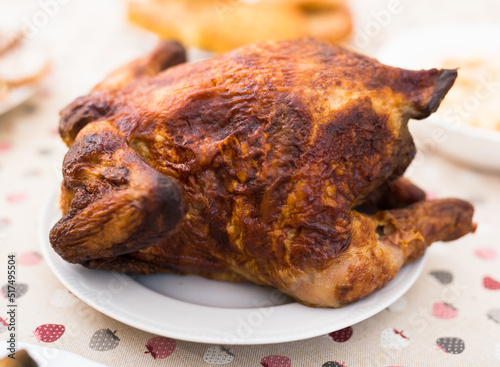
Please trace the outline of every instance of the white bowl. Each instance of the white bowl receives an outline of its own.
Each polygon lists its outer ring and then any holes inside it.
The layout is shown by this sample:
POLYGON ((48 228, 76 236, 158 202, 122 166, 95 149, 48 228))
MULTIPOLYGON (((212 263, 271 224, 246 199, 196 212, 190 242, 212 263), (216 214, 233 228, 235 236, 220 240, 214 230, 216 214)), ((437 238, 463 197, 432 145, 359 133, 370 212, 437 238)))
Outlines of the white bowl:
MULTIPOLYGON (((440 67, 444 59, 460 59, 487 56, 493 52, 497 54, 500 49, 500 25, 452 25, 426 28, 413 31, 388 40, 376 55, 379 61, 389 65, 416 70, 440 67)), ((412 121, 410 127, 420 148, 428 151, 436 149, 448 156, 475 168, 486 170, 500 171, 500 132, 496 130, 470 125, 461 119, 451 119, 439 111, 424 121, 412 121)), ((500 79, 491 88, 495 89, 491 98, 497 98, 500 94, 500 79)), ((500 118, 500 97, 498 103, 498 114, 500 118)))

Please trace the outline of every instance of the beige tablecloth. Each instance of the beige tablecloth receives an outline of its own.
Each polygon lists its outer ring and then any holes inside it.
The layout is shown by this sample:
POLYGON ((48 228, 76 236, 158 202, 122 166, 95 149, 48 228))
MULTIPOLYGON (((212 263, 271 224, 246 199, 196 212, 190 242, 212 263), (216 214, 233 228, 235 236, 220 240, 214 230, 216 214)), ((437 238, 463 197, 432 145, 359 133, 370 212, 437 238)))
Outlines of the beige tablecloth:
MULTIPOLYGON (((62 2, 49 14, 47 23, 35 29, 32 41, 43 42, 53 61, 52 70, 35 96, 23 105, 0 117, 0 286, 6 284, 7 253, 16 253, 18 257, 18 340, 70 351, 110 366, 207 366, 219 364, 238 366, 310 367, 315 366, 500 366, 500 219, 500 178, 498 174, 476 172, 431 152, 412 167, 411 178, 436 197, 460 197, 471 201, 476 209, 477 233, 450 244, 436 244, 431 249, 423 272, 413 287, 397 302, 382 312, 339 333, 290 343, 253 346, 224 346, 199 344, 160 338, 116 321, 94 310, 68 292, 52 273, 41 255, 37 229, 45 200, 61 182, 60 165, 66 149, 57 135, 58 111, 77 96, 85 93, 108 72, 125 61, 145 52, 154 45, 154 37, 127 25, 122 2, 117 1, 73 1, 62 2), (155 360, 147 345, 164 346, 155 360)), ((500 14, 499 6, 489 1, 408 1, 400 2, 402 9, 366 41, 351 41, 365 52, 373 54, 383 41, 392 34, 423 24, 469 20, 482 21, 498 21, 500 14)), ((357 1, 352 2, 357 32, 367 32, 363 29, 390 1, 357 1)), ((23 14, 21 21, 32 22, 43 2, 19 1, 23 14)), ((7 300, 2 292, 0 296, 0 317, 6 320, 7 300)), ((0 321, 0 340, 8 340, 6 328, 0 321)))

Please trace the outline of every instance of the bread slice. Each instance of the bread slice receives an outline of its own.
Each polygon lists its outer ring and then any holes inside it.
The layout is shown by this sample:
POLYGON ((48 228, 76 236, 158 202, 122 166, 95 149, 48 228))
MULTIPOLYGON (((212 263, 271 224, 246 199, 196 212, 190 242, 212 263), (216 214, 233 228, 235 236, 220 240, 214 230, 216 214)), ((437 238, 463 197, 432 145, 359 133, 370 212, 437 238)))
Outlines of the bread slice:
POLYGON ((303 37, 314 37, 329 42, 336 42, 346 37, 352 30, 352 19, 344 0, 263 0, 259 1, 217 0, 210 1, 190 0, 130 0, 128 4, 128 17, 131 22, 155 33, 164 39, 174 39, 181 41, 184 45, 218 53, 224 52, 246 44, 262 41, 293 39, 303 37))
POLYGON ((0 79, 10 88, 19 86, 37 81, 48 71, 49 64, 48 59, 41 49, 29 43, 20 41, 14 46, 11 45, 9 49, 0 54, 0 79))

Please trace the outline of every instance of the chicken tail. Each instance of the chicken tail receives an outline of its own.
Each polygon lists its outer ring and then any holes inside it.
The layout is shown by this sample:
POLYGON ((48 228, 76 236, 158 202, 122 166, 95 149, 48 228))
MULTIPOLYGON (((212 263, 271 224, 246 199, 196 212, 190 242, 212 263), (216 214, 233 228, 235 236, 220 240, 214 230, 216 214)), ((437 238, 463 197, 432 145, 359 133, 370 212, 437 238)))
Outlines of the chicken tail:
POLYGON ((453 85, 457 77, 457 70, 444 69, 440 71, 439 76, 437 80, 433 91, 429 100, 422 113, 425 117, 424 118, 437 111, 438 108, 445 96, 453 85))
POLYGON ((458 75, 457 70, 443 69, 439 70, 437 69, 414 71, 400 69, 400 75, 394 86, 394 89, 406 95, 409 107, 407 111, 408 117, 415 119, 424 119, 428 117, 437 110, 445 96, 453 85, 458 75))

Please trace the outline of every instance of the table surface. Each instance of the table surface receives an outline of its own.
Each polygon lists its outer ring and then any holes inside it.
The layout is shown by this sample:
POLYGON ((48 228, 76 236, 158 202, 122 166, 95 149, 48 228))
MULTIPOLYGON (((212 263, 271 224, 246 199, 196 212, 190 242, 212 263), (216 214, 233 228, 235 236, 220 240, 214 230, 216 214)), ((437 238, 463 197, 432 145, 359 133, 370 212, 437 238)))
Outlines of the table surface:
MULTIPOLYGON (((36 30, 32 41, 42 42, 53 60, 52 69, 35 96, 21 106, 0 117, 0 284, 6 284, 7 253, 13 252, 18 255, 18 282, 27 285, 26 293, 18 299, 18 340, 69 351, 110 366, 139 365, 203 366, 216 365, 203 360, 208 349, 224 352, 221 346, 175 341, 176 348, 168 358, 155 360, 145 352, 147 341, 155 336, 120 323, 94 310, 68 292, 52 273, 41 256, 37 233, 43 206, 48 196, 59 184, 61 162, 66 150, 57 133, 58 111, 78 96, 84 94, 114 68, 131 59, 148 51, 155 44, 155 37, 126 24, 123 2, 116 0, 100 1, 96 0, 78 1, 59 1, 45 25, 36 30), (90 345, 93 335, 101 329, 115 330, 120 340, 112 350, 100 351, 90 345), (34 329, 45 324, 65 325, 65 333, 51 344, 33 338, 34 329)), ((436 244, 431 249, 423 272, 414 286, 392 306, 369 319, 352 326, 352 335, 347 341, 339 342, 325 336, 290 343, 252 346, 226 346, 232 355, 227 366, 260 366, 265 356, 283 356, 275 366, 322 366, 329 361, 347 366, 500 366, 500 290, 487 289, 483 284, 486 276, 500 281, 500 222, 498 211, 500 204, 500 178, 499 174, 476 171, 443 158, 436 152, 428 152, 411 168, 410 177, 435 197, 458 197, 471 201, 476 209, 477 232, 450 244, 436 244), (447 353, 447 348, 436 346, 441 338, 464 344, 465 348, 459 354, 447 353), (386 337, 396 332, 402 333, 408 342, 387 343, 386 337)), ((390 2, 353 0, 351 4, 356 25, 350 44, 371 56, 390 37, 415 27, 438 23, 477 22, 499 22, 500 5, 492 1, 410 1, 397 1, 401 10, 363 41, 358 37, 390 2)), ((39 1, 19 1, 21 21, 30 22, 41 8, 39 1)), ((6 318, 7 300, 0 296, 0 317, 6 318)), ((0 326, 0 340, 7 340, 7 332, 0 326)), ((11 6, 13 2, 2 0, 0 7, 11 6)))

